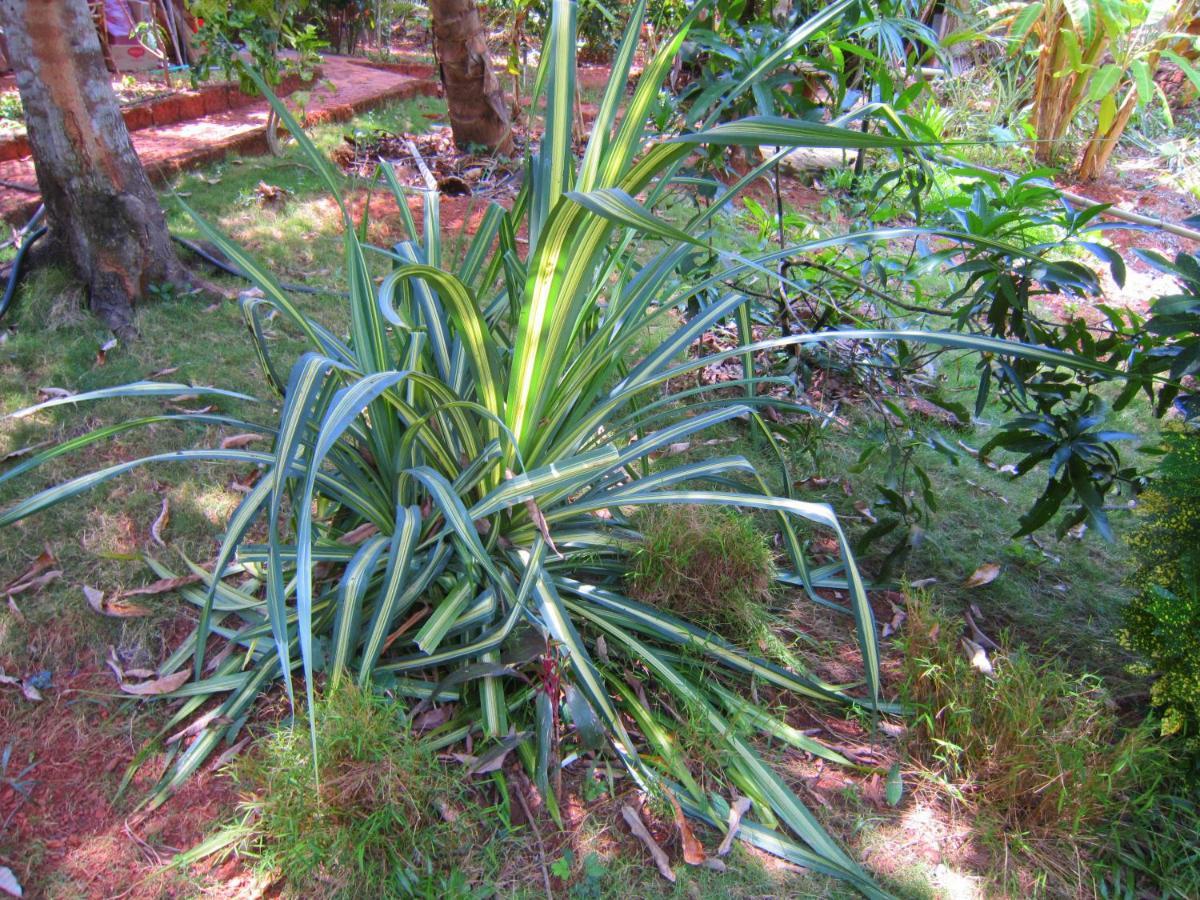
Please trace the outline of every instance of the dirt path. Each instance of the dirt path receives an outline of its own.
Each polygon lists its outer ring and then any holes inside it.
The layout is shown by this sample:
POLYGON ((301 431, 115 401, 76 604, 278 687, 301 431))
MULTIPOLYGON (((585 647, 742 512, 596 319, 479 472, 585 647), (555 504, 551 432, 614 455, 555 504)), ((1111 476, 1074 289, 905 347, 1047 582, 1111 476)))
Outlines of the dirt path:
MULTIPOLYGON (((233 152, 252 154, 266 152, 266 125, 268 106, 264 99, 247 106, 165 126, 154 126, 131 133, 133 144, 151 179, 159 182, 180 171, 218 160, 233 152)), ((408 68, 409 75, 392 67, 377 67, 357 58, 328 56, 324 58, 322 81, 312 90, 307 112, 309 122, 344 121, 363 111, 391 102, 423 95, 435 95, 441 87, 419 68, 408 68)), ((17 225, 23 224, 40 203, 32 158, 25 157, 0 163, 0 218, 17 225)))

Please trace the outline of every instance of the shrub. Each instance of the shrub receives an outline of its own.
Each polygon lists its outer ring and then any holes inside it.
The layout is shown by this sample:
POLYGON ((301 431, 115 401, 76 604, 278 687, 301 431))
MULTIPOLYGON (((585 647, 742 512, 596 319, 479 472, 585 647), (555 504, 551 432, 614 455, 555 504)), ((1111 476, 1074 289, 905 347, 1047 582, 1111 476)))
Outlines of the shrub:
POLYGON ((1070 674, 1060 661, 1039 662, 1020 649, 997 654, 993 659, 994 677, 987 677, 972 664, 960 642, 961 627, 933 610, 928 600, 913 594, 906 605, 908 616, 903 648, 904 696, 916 709, 914 720, 915 755, 932 765, 981 815, 997 817, 1007 831, 1039 830, 1060 836, 1077 834, 1089 826, 1109 819, 1138 779, 1141 770, 1159 763, 1165 754, 1145 727, 1122 733, 1114 705, 1097 678, 1070 674))
POLYGON ((1200 749, 1200 435, 1193 430, 1169 433, 1166 437, 1167 450, 1152 487, 1143 493, 1139 507, 1139 526, 1129 540, 1135 556, 1135 570, 1131 580, 1138 592, 1124 611, 1125 626, 1120 635, 1123 645, 1144 659, 1133 668, 1137 672, 1155 677, 1150 700, 1162 713, 1162 734, 1184 736, 1192 749, 1200 749))
POLYGON ((763 620, 764 608, 769 601, 775 581, 773 553, 765 536, 751 518, 734 510, 691 506, 667 506, 644 510, 635 523, 643 538, 632 558, 629 578, 631 595, 644 603, 665 609, 716 632, 748 644, 755 629, 763 620))

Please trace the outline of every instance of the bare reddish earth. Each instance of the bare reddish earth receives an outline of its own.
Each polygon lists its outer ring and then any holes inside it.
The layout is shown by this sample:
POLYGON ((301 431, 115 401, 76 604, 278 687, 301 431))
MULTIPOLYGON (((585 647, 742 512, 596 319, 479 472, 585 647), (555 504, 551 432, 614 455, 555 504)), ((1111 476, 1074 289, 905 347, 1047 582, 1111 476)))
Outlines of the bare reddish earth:
MULTIPOLYGON (((233 152, 251 154, 266 152, 267 101, 261 100, 250 105, 168 125, 149 127, 131 134, 134 146, 152 180, 161 181, 180 171, 218 160, 233 152)), ((321 84, 312 91, 306 115, 310 123, 347 120, 358 113, 392 101, 439 93, 439 86, 433 81, 386 69, 353 58, 329 56, 323 62, 324 77, 334 84, 334 91, 321 84)), ((14 224, 23 224, 40 204, 32 158, 26 157, 0 163, 0 217, 14 224), (12 184, 25 186, 28 190, 15 189, 12 184)))
MULTIPOLYGON (((163 767, 152 759, 134 781, 124 801, 114 800, 116 786, 140 746, 125 699, 116 691, 111 672, 87 669, 60 676, 41 704, 30 705, 11 689, 0 696, 0 721, 5 722, 4 742, 13 748, 7 775, 15 776, 30 763, 27 798, 8 783, 0 784, 0 862, 12 868, 29 897, 65 896, 95 898, 157 898, 181 896, 178 875, 162 867, 177 850, 189 848, 205 836, 214 821, 233 810, 237 798, 229 779, 205 771, 186 785, 177 796, 149 814, 135 809, 163 767)), ((162 715, 161 708, 143 714, 162 715)))

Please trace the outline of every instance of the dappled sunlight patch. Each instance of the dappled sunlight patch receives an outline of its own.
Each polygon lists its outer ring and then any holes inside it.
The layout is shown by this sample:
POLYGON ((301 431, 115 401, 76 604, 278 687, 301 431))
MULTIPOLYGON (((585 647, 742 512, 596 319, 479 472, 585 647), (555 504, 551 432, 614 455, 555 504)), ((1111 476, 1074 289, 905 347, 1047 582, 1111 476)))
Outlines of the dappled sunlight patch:
POLYGON ((906 881, 923 881, 949 900, 980 900, 991 895, 985 882, 975 871, 985 860, 975 848, 970 823, 958 817, 926 790, 918 790, 916 797, 900 813, 878 818, 864 841, 863 854, 865 864, 872 870, 902 883, 906 881))

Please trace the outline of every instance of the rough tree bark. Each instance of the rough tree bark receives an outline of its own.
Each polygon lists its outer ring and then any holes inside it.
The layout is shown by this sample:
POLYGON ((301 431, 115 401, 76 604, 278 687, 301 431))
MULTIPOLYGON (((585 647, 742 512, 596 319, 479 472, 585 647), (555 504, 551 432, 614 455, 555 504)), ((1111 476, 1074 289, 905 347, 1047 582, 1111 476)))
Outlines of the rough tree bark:
POLYGON ((79 279, 87 286, 92 311, 120 336, 133 336, 133 306, 153 283, 186 283, 186 273, 174 253, 161 207, 133 148, 113 92, 86 0, 0 0, 0 22, 8 41, 39 186, 46 208, 52 250, 71 265, 79 279))
POLYGON ((508 106, 500 83, 491 69, 484 31, 473 0, 431 0, 429 5, 435 41, 435 50, 445 91, 455 144, 463 148, 470 144, 485 146, 492 150, 507 153, 513 148, 508 106))

